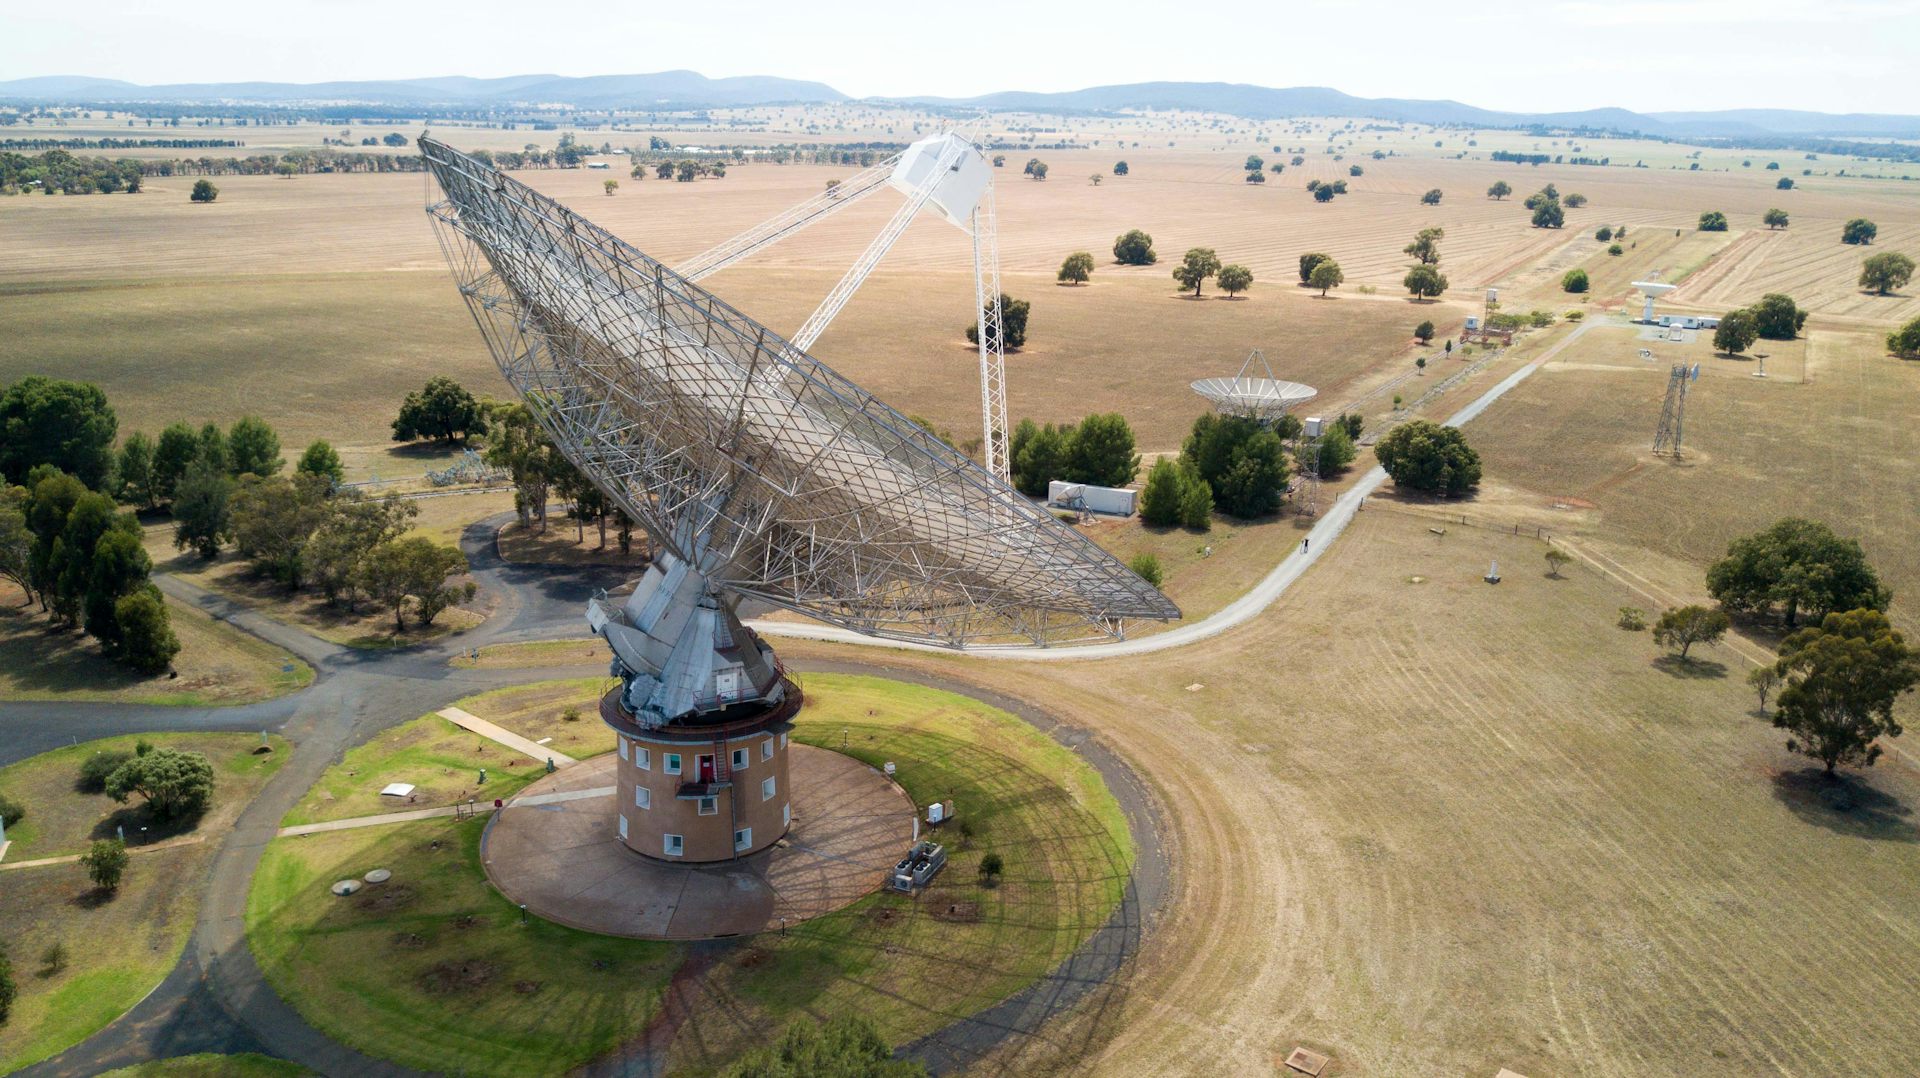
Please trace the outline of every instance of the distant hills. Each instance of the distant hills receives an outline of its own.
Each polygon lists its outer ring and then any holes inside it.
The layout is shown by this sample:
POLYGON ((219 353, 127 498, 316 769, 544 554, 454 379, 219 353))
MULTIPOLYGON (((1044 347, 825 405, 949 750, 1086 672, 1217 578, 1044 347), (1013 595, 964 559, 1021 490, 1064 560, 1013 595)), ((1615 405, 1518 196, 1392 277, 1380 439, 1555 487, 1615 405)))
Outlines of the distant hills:
MULTIPOLYGON (((1185 109, 1228 113, 1256 120, 1315 115, 1440 125, 1583 127, 1678 138, 1727 137, 1920 138, 1920 115, 1838 114, 1776 109, 1640 113, 1617 108, 1541 113, 1490 110, 1450 100, 1360 98, 1326 87, 1278 88, 1219 82, 1142 82, 1055 93, 1009 91, 968 98, 908 97, 877 102, 935 107, 1099 113, 1130 109, 1185 109)), ((682 109, 784 104, 827 104, 853 100, 824 83, 760 76, 713 79, 685 70, 654 73, 581 77, 535 74, 489 79, 453 77, 302 84, 265 82, 146 85, 86 76, 56 76, 0 81, 0 101, 83 103, 227 103, 265 105, 367 104, 394 107, 517 107, 562 106, 602 109, 682 109)))

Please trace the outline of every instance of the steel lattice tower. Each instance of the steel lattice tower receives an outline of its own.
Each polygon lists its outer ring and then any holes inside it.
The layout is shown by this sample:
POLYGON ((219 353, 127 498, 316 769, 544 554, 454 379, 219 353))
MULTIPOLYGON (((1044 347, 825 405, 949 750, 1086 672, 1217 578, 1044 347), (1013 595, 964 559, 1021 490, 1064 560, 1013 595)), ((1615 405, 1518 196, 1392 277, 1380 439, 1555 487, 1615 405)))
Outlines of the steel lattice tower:
POLYGON ((1676 364, 1671 368, 1669 382, 1663 402, 1653 445, 1653 454, 1678 457, 1681 450, 1685 405, 1691 378, 1687 364, 1676 364))

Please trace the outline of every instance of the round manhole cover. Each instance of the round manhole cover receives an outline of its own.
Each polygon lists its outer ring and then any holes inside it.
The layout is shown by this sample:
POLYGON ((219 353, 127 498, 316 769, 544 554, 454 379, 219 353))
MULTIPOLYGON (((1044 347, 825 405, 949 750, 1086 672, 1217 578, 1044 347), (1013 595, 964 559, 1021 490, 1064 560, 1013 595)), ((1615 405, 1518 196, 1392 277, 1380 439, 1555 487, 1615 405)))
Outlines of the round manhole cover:
POLYGON ((337 882, 331 886, 331 892, 338 896, 349 896, 361 889, 362 885, 361 881, 353 879, 345 879, 337 882))
POLYGON ((373 870, 367 873, 364 878, 365 882, 369 884, 378 884, 386 882, 391 878, 391 872, 383 868, 373 870))

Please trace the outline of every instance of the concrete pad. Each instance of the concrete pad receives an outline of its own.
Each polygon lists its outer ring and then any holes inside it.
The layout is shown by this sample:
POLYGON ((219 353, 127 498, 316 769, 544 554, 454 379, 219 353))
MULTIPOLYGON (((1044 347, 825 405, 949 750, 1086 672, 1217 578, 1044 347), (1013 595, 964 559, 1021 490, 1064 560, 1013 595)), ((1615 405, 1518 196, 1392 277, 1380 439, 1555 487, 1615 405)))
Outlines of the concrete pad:
POLYGON ((489 879, 504 896, 546 919, 596 933, 639 938, 694 939, 750 934, 796 924, 843 907, 881 887, 889 871, 911 843, 915 808, 902 790, 875 769, 839 753, 794 743, 790 750, 793 823, 785 838, 754 856, 710 864, 690 864, 643 856, 617 838, 613 754, 592 758, 533 783, 493 816, 482 839, 481 854, 489 879))

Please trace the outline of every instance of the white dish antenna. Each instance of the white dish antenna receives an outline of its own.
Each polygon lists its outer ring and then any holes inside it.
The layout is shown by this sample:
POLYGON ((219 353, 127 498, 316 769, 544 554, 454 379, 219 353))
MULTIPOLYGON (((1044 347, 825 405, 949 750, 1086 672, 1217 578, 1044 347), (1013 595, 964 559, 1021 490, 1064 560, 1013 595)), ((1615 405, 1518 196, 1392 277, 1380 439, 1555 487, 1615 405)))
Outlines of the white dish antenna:
POLYGON ((1274 378, 1262 352, 1256 349, 1250 353, 1235 377, 1201 379, 1190 384, 1193 391, 1212 402, 1220 412, 1266 420, 1274 419, 1315 398, 1318 390, 1303 384, 1274 378))

